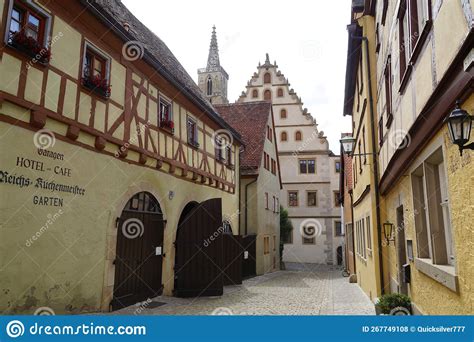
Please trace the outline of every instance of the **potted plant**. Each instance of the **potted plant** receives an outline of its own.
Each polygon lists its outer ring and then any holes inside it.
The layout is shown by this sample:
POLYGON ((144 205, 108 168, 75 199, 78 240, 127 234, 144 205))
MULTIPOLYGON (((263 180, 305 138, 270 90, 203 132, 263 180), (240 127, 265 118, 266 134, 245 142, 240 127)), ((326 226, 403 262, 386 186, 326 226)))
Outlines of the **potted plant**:
POLYGON ((407 296, 402 294, 396 293, 392 293, 390 294, 386 294, 380 297, 378 301, 375 305, 375 310, 377 315, 409 315, 412 313, 411 304, 411 299, 407 296))
POLYGON ((48 64, 50 60, 51 56, 51 52, 50 48, 45 47, 39 44, 37 40, 32 37, 28 36, 22 31, 17 31, 19 32, 12 33, 9 40, 9 45, 33 58, 37 62, 43 64, 48 64))

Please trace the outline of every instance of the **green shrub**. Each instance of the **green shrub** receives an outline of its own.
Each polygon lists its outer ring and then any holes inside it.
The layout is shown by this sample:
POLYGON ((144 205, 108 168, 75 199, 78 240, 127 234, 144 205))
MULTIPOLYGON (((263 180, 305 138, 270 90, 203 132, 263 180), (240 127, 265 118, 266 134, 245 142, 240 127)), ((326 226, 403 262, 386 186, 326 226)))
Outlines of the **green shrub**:
POLYGON ((398 307, 403 307, 411 311, 411 299, 407 296, 402 294, 394 293, 390 294, 386 294, 380 297, 378 302, 374 305, 380 309, 381 313, 386 314, 390 314, 391 310, 392 310, 398 307))

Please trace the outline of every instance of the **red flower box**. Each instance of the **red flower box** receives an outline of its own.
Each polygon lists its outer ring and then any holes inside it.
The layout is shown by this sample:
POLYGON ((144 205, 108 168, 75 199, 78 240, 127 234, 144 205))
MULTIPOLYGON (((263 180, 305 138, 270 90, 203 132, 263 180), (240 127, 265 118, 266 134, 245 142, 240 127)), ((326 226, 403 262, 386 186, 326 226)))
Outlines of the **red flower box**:
POLYGON ((26 35, 23 31, 19 31, 12 34, 10 34, 9 45, 26 54, 32 58, 34 62, 38 62, 42 64, 48 64, 51 58, 51 52, 50 48, 40 45, 35 39, 31 37, 26 35))
POLYGON ((101 77, 101 75, 97 75, 93 77, 86 76, 82 77, 82 85, 91 90, 95 92, 101 96, 108 98, 110 95, 111 89, 111 85, 109 84, 107 79, 101 77))

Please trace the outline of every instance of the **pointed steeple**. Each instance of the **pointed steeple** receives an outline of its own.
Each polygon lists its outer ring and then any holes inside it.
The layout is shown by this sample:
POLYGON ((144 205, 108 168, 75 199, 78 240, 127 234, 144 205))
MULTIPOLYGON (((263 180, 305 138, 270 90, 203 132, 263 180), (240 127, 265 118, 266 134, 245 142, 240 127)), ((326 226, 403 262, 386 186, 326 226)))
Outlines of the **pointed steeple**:
POLYGON ((220 66, 218 47, 216 32, 216 28, 214 24, 212 32, 208 58, 207 65, 207 71, 216 71, 220 66))

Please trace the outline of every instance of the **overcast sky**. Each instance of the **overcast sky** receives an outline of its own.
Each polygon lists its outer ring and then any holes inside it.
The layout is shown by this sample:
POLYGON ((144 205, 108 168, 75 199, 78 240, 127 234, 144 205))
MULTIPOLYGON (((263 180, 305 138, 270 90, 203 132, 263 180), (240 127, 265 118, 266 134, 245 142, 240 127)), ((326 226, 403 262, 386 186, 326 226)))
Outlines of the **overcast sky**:
POLYGON ((247 82, 255 71, 259 61, 263 63, 265 59, 265 53, 269 53, 271 61, 276 61, 280 69, 318 123, 318 129, 324 131, 330 141, 330 147, 335 153, 339 152, 340 132, 351 132, 350 119, 342 117, 347 46, 347 36, 346 27, 350 19, 350 0, 338 0, 334 1, 320 0, 305 1, 255 0, 224 1, 210 0, 189 1, 177 0, 172 1, 122 0, 133 14, 164 41, 195 81, 197 81, 197 69, 206 66, 212 26, 216 25, 221 64, 229 75, 228 97, 230 102, 234 102, 245 88, 247 82))

